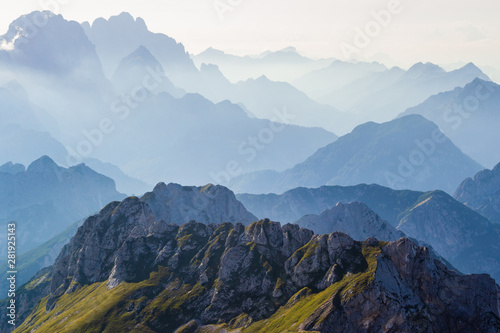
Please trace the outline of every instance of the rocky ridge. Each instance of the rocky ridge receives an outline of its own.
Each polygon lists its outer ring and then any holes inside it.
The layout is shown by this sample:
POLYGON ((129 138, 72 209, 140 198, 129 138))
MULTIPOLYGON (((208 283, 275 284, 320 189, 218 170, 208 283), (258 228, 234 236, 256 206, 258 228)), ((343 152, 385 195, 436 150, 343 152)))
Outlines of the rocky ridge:
POLYGON ((152 192, 145 193, 141 200, 146 202, 151 209, 156 219, 175 224, 183 224, 191 220, 206 224, 226 222, 239 222, 247 225, 258 220, 252 213, 248 212, 241 202, 237 200, 233 192, 224 186, 209 184, 203 187, 187 186, 183 186, 173 183, 168 184, 160 183, 155 186, 152 192))
POLYGON ((116 332, 134 331, 147 332, 227 332, 235 330, 241 332, 271 332, 298 331, 341 332, 371 330, 379 331, 446 332, 472 331, 495 332, 500 331, 500 291, 494 280, 486 275, 464 276, 448 269, 438 260, 432 259, 427 248, 418 246, 405 238, 389 243, 370 238, 361 243, 341 232, 319 235, 295 225, 283 225, 264 219, 246 227, 241 223, 204 224, 193 221, 180 226, 156 220, 152 211, 145 202, 133 197, 107 205, 100 213, 87 219, 70 243, 64 247, 54 265, 23 288, 21 294, 40 303, 32 309, 24 309, 24 314, 32 312, 16 332, 46 332, 54 330, 116 332))
MULTIPOLYGON (((269 216, 274 220, 282 222, 295 222, 302 216, 310 214, 319 214, 341 202, 361 201, 383 219, 412 239, 417 240, 419 244, 432 247, 438 256, 443 258, 464 273, 487 273, 498 281, 500 277, 499 265, 500 261, 500 227, 442 191, 421 192, 404 190, 393 190, 382 186, 361 184, 361 185, 345 187, 339 186, 324 186, 316 189, 298 188, 288 191, 281 195, 270 194, 262 195, 241 194, 237 196, 247 208, 259 217, 269 216)), ((331 232, 333 229, 325 230, 322 224, 334 222, 326 220, 308 226, 316 232, 331 232)), ((349 229, 349 233, 354 235, 359 231, 349 229)), ((379 237, 379 232, 370 236, 379 237)))

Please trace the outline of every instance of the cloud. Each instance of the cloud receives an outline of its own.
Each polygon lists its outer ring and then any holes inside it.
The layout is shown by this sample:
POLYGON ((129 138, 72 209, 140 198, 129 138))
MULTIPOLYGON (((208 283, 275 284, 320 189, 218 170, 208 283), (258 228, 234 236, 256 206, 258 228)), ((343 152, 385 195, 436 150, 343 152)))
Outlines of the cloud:
POLYGON ((14 50, 16 40, 21 37, 22 33, 22 29, 21 31, 20 27, 16 35, 9 41, 5 39, 0 40, 0 50, 5 51, 10 51, 14 50))

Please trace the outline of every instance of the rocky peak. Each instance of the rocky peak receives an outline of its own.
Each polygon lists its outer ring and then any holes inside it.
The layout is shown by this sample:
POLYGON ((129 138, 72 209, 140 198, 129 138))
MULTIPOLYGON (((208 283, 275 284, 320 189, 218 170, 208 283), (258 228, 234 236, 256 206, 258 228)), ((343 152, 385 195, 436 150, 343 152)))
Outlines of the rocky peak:
POLYGON ((101 65, 96 53, 94 45, 90 42, 81 26, 77 22, 65 20, 62 15, 57 15, 49 11, 37 11, 24 15, 12 22, 6 35, 0 37, 8 43, 12 43, 12 49, 8 51, 13 63, 43 71, 59 74, 70 74, 78 67, 91 77, 102 77, 101 65), (44 24, 36 26, 33 22, 43 22, 44 24))
POLYGON ((60 171, 61 168, 49 157, 45 155, 41 157, 33 162, 28 166, 27 171, 29 173, 54 173, 60 171))
POLYGON ((28 14, 21 16, 10 24, 8 31, 3 37, 7 42, 16 42, 17 39, 22 38, 30 38, 37 33, 32 29, 27 29, 26 24, 30 22, 38 22, 45 22, 51 20, 60 20, 63 16, 57 15, 50 11, 35 11, 28 14))
POLYGON ((444 69, 437 65, 430 63, 425 63, 419 62, 410 67, 403 77, 413 79, 418 79, 422 78, 427 79, 431 78, 433 76, 445 73, 447 72, 444 69))
MULTIPOLYGON (((160 267, 168 267, 186 282, 195 283, 199 278, 202 285, 213 284, 216 280, 224 281, 224 277, 229 277, 234 265, 249 273, 267 262, 272 262, 277 265, 276 270, 283 267, 285 259, 308 242, 312 235, 311 231, 301 229, 297 226, 286 226, 282 228, 278 223, 263 220, 246 227, 239 223, 235 225, 228 223, 216 225, 191 221, 180 226, 168 224, 161 220, 156 220, 147 203, 135 197, 130 197, 121 202, 114 202, 105 207, 100 213, 87 219, 70 243, 62 250, 53 267, 49 301, 46 308, 51 309, 63 294, 74 292, 79 286, 106 281, 107 288, 114 289, 122 282, 136 283, 147 279, 150 273, 160 267), (214 265, 220 265, 220 269, 214 269, 214 265)), ((174 185, 167 186, 159 184, 155 190, 180 190, 193 191, 194 188, 180 188, 174 185)))
POLYGON ((477 67, 474 63, 470 62, 458 69, 456 70, 462 73, 470 75, 476 75, 479 77, 483 78, 487 78, 485 74, 483 73, 481 69, 477 67))
POLYGON ((118 15, 112 16, 107 20, 103 18, 98 18, 93 22, 92 27, 94 29, 100 29, 107 28, 108 25, 113 27, 116 29, 124 29, 128 32, 140 31, 145 32, 147 31, 147 27, 145 21, 138 16, 136 20, 129 12, 123 12, 118 15))
POLYGON ((147 48, 142 45, 140 45, 136 50, 129 55, 122 59, 119 69, 120 71, 120 67, 135 66, 142 67, 150 66, 154 70, 160 70, 163 75, 163 69, 158 61, 151 53, 147 48))
MULTIPOLYGON (((51 291, 52 299, 61 295, 74 285, 70 282, 81 284, 93 283, 109 279, 109 284, 113 285, 122 281, 133 280, 144 273, 140 271, 135 271, 132 276, 126 274, 123 270, 124 262, 123 257, 130 248, 126 246, 135 239, 146 237, 161 229, 157 224, 149 207, 134 196, 121 202, 112 202, 102 209, 100 213, 87 219, 69 244, 64 247, 54 265, 53 278, 51 284, 51 291)), ((126 256, 128 265, 131 258, 126 256)))
POLYGON ((167 185, 163 183, 159 183, 152 192, 146 193, 141 199, 150 206, 156 218, 163 220, 169 223, 181 224, 193 220, 207 224, 225 222, 239 222, 247 225, 258 220, 255 216, 246 210, 244 206, 237 200, 233 192, 225 187, 218 185, 209 184, 203 187, 185 186, 171 183, 167 185))

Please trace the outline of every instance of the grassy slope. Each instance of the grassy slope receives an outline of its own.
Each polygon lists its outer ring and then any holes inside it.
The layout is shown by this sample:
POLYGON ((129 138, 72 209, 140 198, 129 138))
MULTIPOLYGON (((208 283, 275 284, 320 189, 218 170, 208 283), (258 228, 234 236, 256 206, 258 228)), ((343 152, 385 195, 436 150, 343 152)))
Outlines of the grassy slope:
MULTIPOLYGON (((158 271, 150 274, 150 278, 139 283, 122 283, 114 289, 108 290, 105 282, 83 286, 72 293, 63 295, 51 311, 46 312, 47 297, 42 300, 31 314, 15 332, 29 332, 35 328, 38 333, 67 332, 121 332, 133 330, 135 332, 154 332, 149 325, 152 321, 160 321, 170 326, 167 330, 172 330, 190 320, 189 305, 199 301, 207 290, 198 284, 194 285, 184 285, 177 280, 172 281, 172 274, 166 267, 160 267, 158 271), (181 322, 175 322, 174 318, 180 315, 188 320, 181 322), (140 312, 140 316, 136 316, 135 312, 140 312)), ((314 314, 321 305, 333 297, 345 300, 360 292, 369 285, 373 279, 376 266, 376 260, 383 242, 376 247, 363 246, 363 253, 368 263, 368 267, 364 272, 346 275, 341 281, 318 293, 314 293, 306 287, 294 296, 270 318, 250 324, 244 318, 244 313, 240 322, 247 322, 243 329, 227 324, 209 326, 207 330, 233 330, 246 332, 296 332, 303 321, 314 314)), ((238 317, 232 323, 238 322, 238 317)))

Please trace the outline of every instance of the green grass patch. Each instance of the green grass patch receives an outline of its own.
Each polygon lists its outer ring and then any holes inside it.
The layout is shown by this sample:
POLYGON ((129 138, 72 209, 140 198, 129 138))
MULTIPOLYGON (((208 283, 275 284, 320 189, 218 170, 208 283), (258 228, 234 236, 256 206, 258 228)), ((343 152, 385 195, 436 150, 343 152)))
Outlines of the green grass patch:
MULTIPOLYGON (((346 274, 341 281, 337 282, 321 292, 314 294, 309 294, 307 287, 292 296, 287 304, 283 306, 274 314, 270 318, 256 322, 242 330, 242 333, 252 333, 256 332, 277 333, 298 332, 300 324, 315 313, 324 303, 333 297, 339 298, 343 302, 347 301, 364 290, 371 284, 374 279, 374 275, 377 264, 377 257, 381 251, 381 247, 386 243, 380 242, 379 246, 373 247, 363 246, 363 255, 368 263, 368 267, 365 271, 354 274, 346 274)), ((326 319, 326 314, 318 314, 317 323, 319 323, 326 319)))

